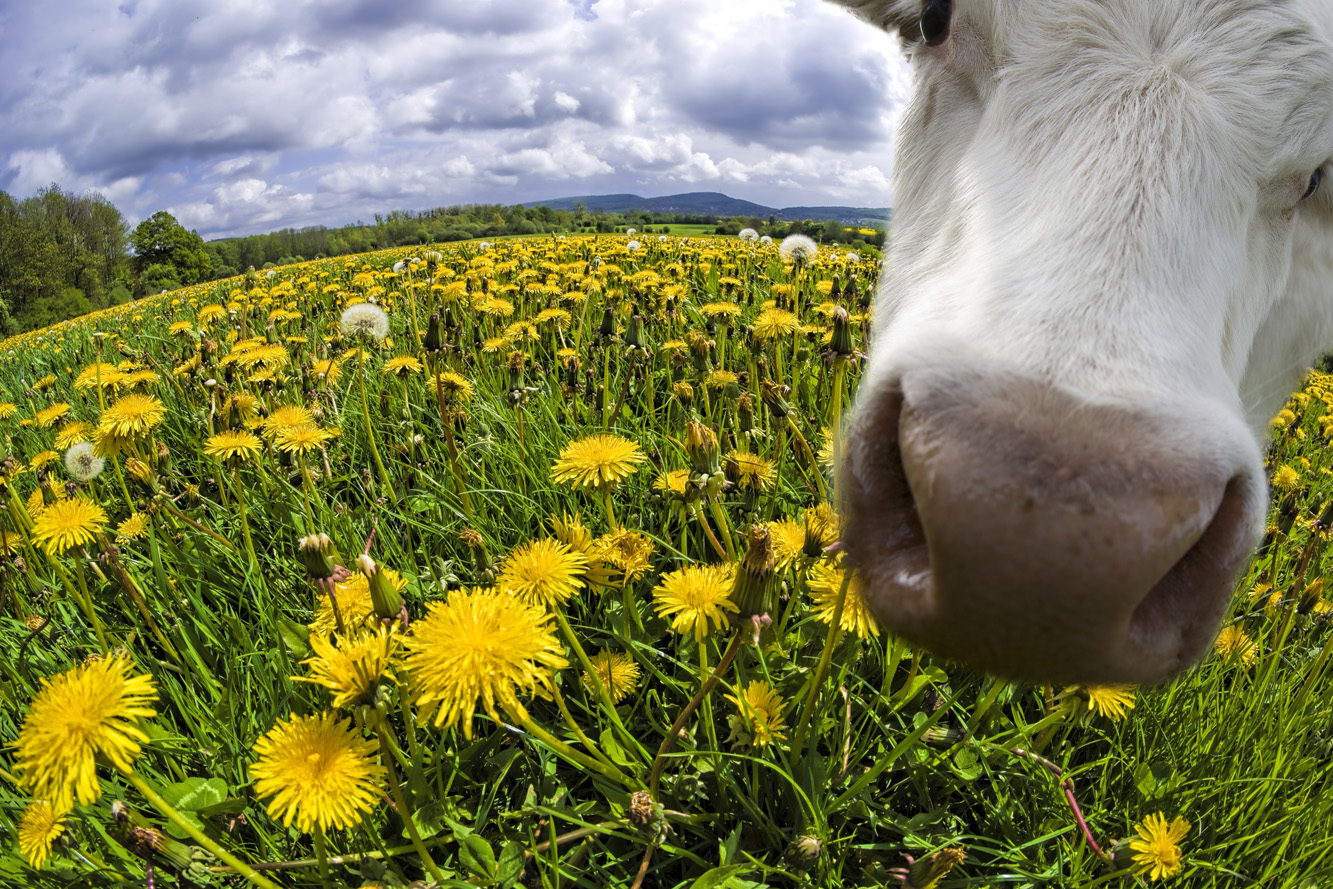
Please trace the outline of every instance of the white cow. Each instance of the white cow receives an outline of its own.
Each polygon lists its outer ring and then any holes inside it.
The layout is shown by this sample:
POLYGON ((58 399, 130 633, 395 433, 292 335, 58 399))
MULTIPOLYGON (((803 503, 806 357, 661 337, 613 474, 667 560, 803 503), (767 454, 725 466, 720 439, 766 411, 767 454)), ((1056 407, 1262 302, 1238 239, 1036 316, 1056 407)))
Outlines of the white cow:
POLYGON ((1188 667, 1208 648, 1263 525, 1268 498, 1260 462, 1267 422, 1321 348, 1333 343, 1333 189, 1320 189, 1321 172, 1333 157, 1333 2, 1264 0, 839 0, 869 21, 901 34, 915 77, 914 97, 898 133, 891 245, 878 299, 873 349, 849 430, 842 473, 850 552, 862 570, 875 612, 890 629, 934 651, 1015 679, 1158 683, 1188 667))

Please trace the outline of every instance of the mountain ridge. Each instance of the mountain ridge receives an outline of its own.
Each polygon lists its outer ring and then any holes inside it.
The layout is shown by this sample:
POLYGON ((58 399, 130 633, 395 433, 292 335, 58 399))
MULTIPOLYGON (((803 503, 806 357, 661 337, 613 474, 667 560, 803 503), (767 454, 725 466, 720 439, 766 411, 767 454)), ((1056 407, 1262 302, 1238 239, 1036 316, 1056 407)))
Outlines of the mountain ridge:
POLYGON ((657 197, 646 197, 634 194, 577 195, 522 203, 525 208, 546 206, 554 210, 572 210, 580 201, 591 211, 622 213, 629 211, 668 212, 726 217, 740 216, 771 217, 788 221, 808 219, 824 221, 832 219, 847 224, 867 224, 883 227, 891 216, 891 209, 831 205, 776 208, 732 197, 720 192, 691 192, 657 197))

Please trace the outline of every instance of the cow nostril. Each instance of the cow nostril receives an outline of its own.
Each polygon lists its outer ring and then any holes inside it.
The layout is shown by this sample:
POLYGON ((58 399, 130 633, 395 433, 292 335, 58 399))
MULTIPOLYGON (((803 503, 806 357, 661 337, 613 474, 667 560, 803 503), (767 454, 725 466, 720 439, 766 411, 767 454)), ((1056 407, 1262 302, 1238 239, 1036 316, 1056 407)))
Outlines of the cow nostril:
POLYGON ((1177 661, 1180 669, 1191 662, 1211 639, 1227 605, 1238 562, 1242 562, 1252 545, 1250 520, 1248 516, 1245 478, 1238 476, 1229 480, 1214 516, 1198 539, 1137 605, 1130 619, 1129 641, 1145 654, 1177 661))

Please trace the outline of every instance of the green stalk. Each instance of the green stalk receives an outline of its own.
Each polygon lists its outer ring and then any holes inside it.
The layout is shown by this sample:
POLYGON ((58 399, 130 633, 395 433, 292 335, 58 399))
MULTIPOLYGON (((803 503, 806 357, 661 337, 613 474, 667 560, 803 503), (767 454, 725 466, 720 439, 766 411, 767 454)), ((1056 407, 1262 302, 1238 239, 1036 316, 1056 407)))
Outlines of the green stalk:
POLYGON ((558 608, 552 611, 562 632, 584 671, 588 673, 598 697, 608 716, 624 738, 634 749, 643 750, 637 738, 631 734, 622 722, 606 687, 577 638, 563 611, 558 608))
POLYGON ((619 771, 616 766, 586 735, 578 725, 568 708, 560 691, 558 682, 553 682, 551 686, 554 699, 567 725, 585 748, 596 759, 607 767, 619 771))
POLYGON ((279 885, 264 877, 247 864, 204 834, 201 830, 185 819, 150 786, 130 769, 122 769, 121 773, 154 807, 197 843, 230 866, 254 885, 266 889, 282 889, 279 885))
POLYGON ((746 632, 744 627, 736 630, 721 660, 713 672, 701 686, 668 730, 655 757, 649 783, 650 794, 656 798, 667 755, 670 753, 681 730, 694 712, 701 704, 720 678, 729 668, 739 650, 743 638, 746 632))
POLYGON ((393 762, 393 757, 389 742, 388 733, 391 729, 380 719, 377 729, 383 759, 393 799, 412 842, 423 864, 436 882, 443 885, 444 879, 425 846, 413 819, 412 814, 406 803, 393 762))
POLYGON ((317 823, 313 837, 315 854, 322 882, 327 889, 332 889, 332 882, 329 867, 323 825, 317 823))
POLYGON ((528 714, 524 713, 518 721, 522 728, 563 757, 583 767, 591 770, 632 790, 638 790, 642 785, 613 766, 609 767, 592 758, 580 753, 572 747, 544 730, 534 722, 528 714))
POLYGON ((394 503, 398 503, 398 497, 384 465, 377 445, 370 417, 365 387, 365 358, 363 354, 358 357, 358 377, 363 420, 369 443, 370 448, 382 485, 387 489, 389 496, 394 503))
POLYGON ((831 620, 830 629, 797 724, 790 750, 794 763, 802 754, 806 732, 811 718, 819 690, 830 663, 833 650, 841 634, 841 619, 852 577, 852 570, 846 567, 831 620))

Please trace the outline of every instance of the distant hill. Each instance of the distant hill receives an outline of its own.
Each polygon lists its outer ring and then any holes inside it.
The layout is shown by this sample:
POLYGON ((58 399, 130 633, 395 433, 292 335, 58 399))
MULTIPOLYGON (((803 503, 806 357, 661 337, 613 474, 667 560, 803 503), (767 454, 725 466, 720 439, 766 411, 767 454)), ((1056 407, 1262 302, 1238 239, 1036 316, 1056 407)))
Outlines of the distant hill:
POLYGON ((696 192, 650 198, 632 194, 587 195, 566 197, 524 203, 524 207, 547 206, 554 210, 571 210, 581 201, 589 210, 616 213, 638 210, 653 212, 670 212, 724 217, 743 216, 765 217, 772 216, 784 220, 836 220, 845 224, 863 224, 883 226, 892 212, 884 208, 866 208, 835 206, 774 208, 735 198, 716 192, 696 192))

